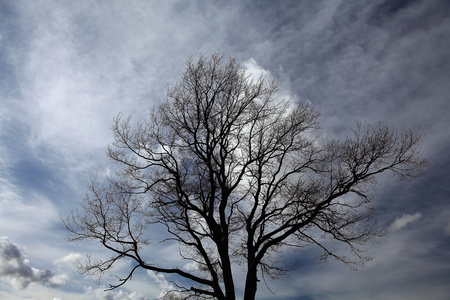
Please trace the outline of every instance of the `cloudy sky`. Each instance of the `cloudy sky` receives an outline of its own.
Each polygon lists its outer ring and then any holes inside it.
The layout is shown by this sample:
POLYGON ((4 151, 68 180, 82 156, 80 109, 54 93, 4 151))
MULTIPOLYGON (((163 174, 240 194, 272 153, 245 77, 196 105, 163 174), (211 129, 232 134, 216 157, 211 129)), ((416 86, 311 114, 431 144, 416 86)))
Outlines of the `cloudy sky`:
MULTIPOLYGON (((426 134, 422 149, 423 155, 431 158, 431 164, 425 177, 410 183, 398 183, 382 177, 377 193, 379 222, 389 228, 390 234, 367 247, 368 254, 375 258, 364 268, 353 272, 340 263, 317 264, 314 260, 314 248, 296 253, 285 253, 285 259, 298 267, 288 278, 260 285, 257 299, 359 299, 419 299, 444 300, 450 297, 450 4, 448 0, 275 1, 41 1, 1 0, 0 5, 0 299, 121 299, 154 299, 171 283, 161 274, 141 272, 123 288, 107 293, 102 292, 114 278, 105 277, 99 286, 93 278, 77 274, 74 263, 88 252, 98 255, 108 255, 96 244, 70 244, 65 241, 66 232, 60 224, 60 217, 77 208, 85 193, 89 178, 96 174, 103 176, 109 173, 111 166, 105 156, 107 146, 112 140, 110 129, 114 116, 121 112, 141 121, 153 105, 164 99, 166 87, 180 79, 188 54, 211 53, 220 49, 227 55, 235 55, 249 72, 262 72, 278 80, 283 92, 302 102, 309 101, 317 107, 324 132, 331 137, 344 137, 357 120, 373 123, 384 122, 395 128, 422 129, 426 134)), ((176 248, 153 253, 158 260, 177 253, 176 248)))

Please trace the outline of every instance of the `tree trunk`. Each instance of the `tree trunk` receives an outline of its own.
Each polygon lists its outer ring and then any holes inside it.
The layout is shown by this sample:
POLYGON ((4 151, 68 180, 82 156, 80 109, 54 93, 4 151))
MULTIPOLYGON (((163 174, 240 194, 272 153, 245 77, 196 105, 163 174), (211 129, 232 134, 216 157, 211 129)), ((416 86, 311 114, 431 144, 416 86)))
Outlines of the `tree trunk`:
POLYGON ((256 265, 253 266, 249 265, 246 278, 245 289, 244 296, 244 300, 255 300, 257 289, 258 280, 257 275, 257 270, 256 265))
POLYGON ((229 300, 234 300, 236 299, 235 294, 235 290, 232 271, 231 267, 231 263, 229 258, 228 253, 227 254, 222 256, 223 272, 224 279, 225 291, 226 299, 229 300))

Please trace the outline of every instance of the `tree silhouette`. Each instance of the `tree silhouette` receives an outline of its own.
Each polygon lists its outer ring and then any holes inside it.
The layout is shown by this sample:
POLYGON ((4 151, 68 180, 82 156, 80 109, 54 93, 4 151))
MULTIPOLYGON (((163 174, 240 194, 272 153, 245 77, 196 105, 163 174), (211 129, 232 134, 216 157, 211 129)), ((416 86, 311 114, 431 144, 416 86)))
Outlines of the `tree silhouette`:
POLYGON ((289 268, 277 259, 277 252, 290 247, 318 246, 323 253, 321 259, 332 257, 352 266, 363 264, 365 260, 360 246, 383 232, 373 224, 373 200, 370 196, 375 176, 388 170, 401 180, 421 176, 428 160, 421 159, 416 149, 422 134, 409 130, 398 132, 380 124, 375 126, 358 123, 351 136, 342 141, 330 141, 317 137, 318 114, 312 106, 295 103, 289 99, 281 100, 277 97, 277 84, 262 77, 254 81, 241 69, 235 58, 225 61, 221 52, 208 57, 190 58, 180 81, 167 90, 167 100, 153 109, 148 120, 133 127, 129 118, 117 117, 112 128, 115 140, 109 148, 108 156, 123 168, 104 184, 94 179, 80 211, 76 211, 63 222, 70 232, 69 241, 97 240, 113 254, 109 259, 88 260, 79 268, 84 272, 100 276, 122 260, 132 260, 129 274, 110 288, 119 287, 129 280, 137 268, 174 275, 177 293, 167 297, 226 299, 237 299, 232 264, 243 265, 246 274, 244 300, 254 300, 260 276, 281 277, 289 268), (146 248, 152 238, 151 227, 164 225, 168 233, 168 241, 177 241, 182 259, 192 262, 195 268, 185 269, 179 266, 161 266, 146 248), (334 251, 336 244, 345 245, 353 255, 349 258, 334 251))

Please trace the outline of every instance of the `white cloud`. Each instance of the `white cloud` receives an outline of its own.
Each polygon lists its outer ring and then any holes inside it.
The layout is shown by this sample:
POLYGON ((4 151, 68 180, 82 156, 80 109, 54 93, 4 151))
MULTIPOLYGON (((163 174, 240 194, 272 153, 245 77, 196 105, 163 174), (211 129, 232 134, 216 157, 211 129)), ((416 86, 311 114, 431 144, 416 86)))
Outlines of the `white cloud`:
POLYGON ((157 275, 156 273, 152 271, 147 271, 148 275, 154 279, 158 284, 160 288, 161 291, 158 297, 162 297, 168 292, 175 289, 174 286, 169 283, 165 278, 164 274, 158 273, 157 275))
MULTIPOLYGON (((276 95, 274 95, 276 103, 280 103, 284 101, 289 101, 294 102, 298 98, 292 90, 290 81, 289 77, 285 74, 282 66, 279 66, 278 71, 277 77, 274 76, 271 71, 262 67, 254 58, 251 58, 246 61, 244 61, 241 65, 247 76, 255 82, 262 77, 266 79, 269 82, 273 80, 277 81, 278 89, 276 95)), ((311 101, 307 100, 308 104, 311 101)))
POLYGON ((258 64, 254 58, 250 58, 250 59, 242 63, 242 65, 247 75, 249 75, 252 80, 257 81, 261 76, 265 77, 270 80, 271 79, 273 79, 273 77, 269 71, 264 69, 258 64))
POLYGON ((28 260, 22 250, 17 245, 13 243, 6 237, 0 237, 0 277, 10 280, 15 287, 19 289, 23 289, 29 286, 30 284, 35 283, 52 287, 57 287, 64 286, 68 280, 68 276, 64 274, 56 274, 48 269, 42 270, 31 267, 28 260))
POLYGON ((406 214, 401 217, 396 219, 391 225, 390 227, 391 231, 395 231, 399 230, 403 228, 409 224, 414 223, 421 219, 422 217, 422 213, 416 213, 412 215, 406 215, 406 214))
POLYGON ((199 269, 198 264, 195 262, 190 262, 186 264, 183 267, 183 269, 189 272, 194 271, 200 270, 199 269))
POLYGON ((123 290, 104 291, 104 289, 95 289, 89 288, 86 292, 87 295, 95 295, 95 299, 104 300, 149 300, 151 299, 137 292, 127 292, 123 290))
POLYGON ((69 254, 63 257, 56 260, 55 260, 54 264, 57 265, 64 265, 62 264, 75 265, 82 257, 83 256, 79 253, 69 253, 69 254))

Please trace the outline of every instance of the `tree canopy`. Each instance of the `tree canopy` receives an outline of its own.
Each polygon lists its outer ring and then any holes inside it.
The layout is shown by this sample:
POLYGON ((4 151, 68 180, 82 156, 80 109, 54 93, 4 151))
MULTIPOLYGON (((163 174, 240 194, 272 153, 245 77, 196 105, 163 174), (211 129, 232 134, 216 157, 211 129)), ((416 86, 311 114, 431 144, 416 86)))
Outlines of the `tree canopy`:
POLYGON ((310 105, 296 103, 291 99, 279 99, 277 83, 262 77, 254 80, 242 70, 235 57, 226 60, 220 52, 208 57, 190 58, 180 81, 168 88, 166 100, 154 107, 146 121, 133 126, 131 119, 118 115, 113 124, 114 141, 108 151, 108 156, 122 168, 106 181, 94 179, 79 211, 75 211, 63 222, 70 232, 68 240, 96 240, 112 252, 109 259, 89 260, 79 268, 84 272, 99 275, 110 270, 115 264, 124 259, 132 262, 127 276, 110 288, 117 288, 127 282, 137 268, 174 275, 177 298, 236 299, 236 280, 232 264, 242 265, 245 271, 244 300, 255 299, 260 276, 280 277, 290 268, 279 261, 277 252, 287 248, 318 247, 322 252, 320 259, 334 258, 352 266, 363 264, 365 260, 361 246, 383 232, 373 219, 374 203, 371 194, 377 175, 389 171, 401 181, 421 176, 428 162, 420 157, 417 149, 422 133, 411 130, 396 131, 383 124, 373 125, 358 123, 350 136, 343 140, 327 140, 319 136, 318 112, 310 105), (167 230, 168 240, 178 243, 181 257, 196 267, 188 269, 173 265, 161 266, 145 248, 152 240, 151 228, 162 224, 167 230), (348 257, 335 250, 336 243, 344 245, 353 255, 348 257))

